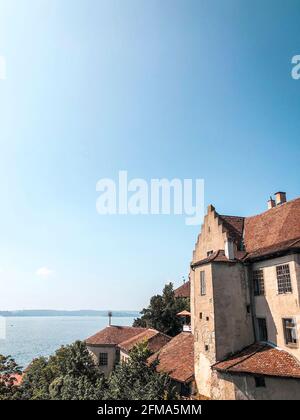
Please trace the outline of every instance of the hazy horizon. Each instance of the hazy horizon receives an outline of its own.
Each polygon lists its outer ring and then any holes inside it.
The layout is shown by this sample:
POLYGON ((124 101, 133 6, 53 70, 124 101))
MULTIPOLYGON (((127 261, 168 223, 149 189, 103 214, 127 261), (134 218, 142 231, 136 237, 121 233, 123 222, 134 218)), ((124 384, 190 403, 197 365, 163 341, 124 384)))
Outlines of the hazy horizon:
POLYGON ((300 126, 299 109, 300 81, 292 78, 292 57, 300 53, 299 1, 255 0, 248 2, 232 0, 115 0, 1 0, 0 5, 0 57, 5 58, 6 78, 0 77, 0 188, 1 192, 0 281, 0 307, 4 310, 23 308, 138 308, 146 307, 152 295, 160 294, 165 284, 172 281, 177 288, 188 275, 194 247, 201 226, 186 226, 185 215, 123 215, 101 216, 96 212, 97 183, 101 178, 117 179, 119 171, 127 171, 129 179, 205 179, 205 206, 213 203, 218 213, 241 216, 253 215, 266 210, 269 196, 279 190, 286 191, 288 200, 299 196, 300 126))

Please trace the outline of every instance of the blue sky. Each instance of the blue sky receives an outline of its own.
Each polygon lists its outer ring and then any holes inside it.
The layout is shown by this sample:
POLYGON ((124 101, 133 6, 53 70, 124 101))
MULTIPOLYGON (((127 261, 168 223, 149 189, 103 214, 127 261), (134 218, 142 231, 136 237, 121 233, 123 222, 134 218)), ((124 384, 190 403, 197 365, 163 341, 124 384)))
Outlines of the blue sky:
POLYGON ((268 196, 278 190, 286 190, 289 198, 299 196, 300 81, 291 78, 291 58, 300 52, 300 1, 159 0, 0 0, 0 55, 5 57, 7 78, 0 81, 0 280, 1 284, 0 309, 42 308, 65 309, 139 309, 170 280, 179 286, 183 275, 187 275, 193 248, 200 226, 185 226, 184 216, 99 216, 96 211, 96 182, 102 177, 117 178, 118 170, 127 170, 130 178, 205 178, 205 206, 212 202, 220 214, 251 215, 265 210, 268 196))

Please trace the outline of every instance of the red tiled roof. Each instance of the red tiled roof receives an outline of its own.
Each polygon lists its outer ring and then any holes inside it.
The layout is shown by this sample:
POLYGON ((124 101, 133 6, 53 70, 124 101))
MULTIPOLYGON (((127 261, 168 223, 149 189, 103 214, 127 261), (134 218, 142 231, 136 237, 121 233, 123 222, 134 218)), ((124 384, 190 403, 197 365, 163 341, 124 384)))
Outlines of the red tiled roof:
MULTIPOLYGON (((235 256, 237 260, 260 258, 264 256, 292 249, 300 249, 300 197, 277 206, 258 215, 250 217, 229 216, 225 215, 218 215, 220 221, 227 232, 229 237, 236 243, 238 250, 235 256), (243 242, 245 251, 241 251, 241 245, 243 242)), ((223 250, 218 250, 208 257, 193 264, 195 266, 209 263, 213 261, 229 262, 225 256, 223 250)))
POLYGON ((154 329, 148 329, 142 332, 123 342, 118 345, 122 350, 129 352, 135 345, 147 341, 148 348, 153 354, 159 350, 172 339, 168 336, 154 329))
POLYGON ((221 219, 223 226, 228 232, 231 239, 235 241, 238 245, 240 245, 243 237, 244 219, 244 217, 235 216, 219 215, 220 220, 221 219))
MULTIPOLYGON (((197 266, 206 264, 212 262, 220 262, 231 263, 236 261, 238 259, 233 260, 229 260, 225 255, 225 254, 224 250, 218 250, 214 252, 210 255, 210 256, 204 259, 203 259, 191 264, 192 267, 196 267, 197 266)), ((243 255, 245 254, 244 252, 243 255)))
POLYGON ((300 378, 300 361, 296 359, 293 355, 285 351, 267 344, 260 343, 256 343, 247 347, 240 352, 233 355, 221 362, 218 362, 211 367, 214 369, 222 372, 235 373, 240 373, 283 377, 296 378, 300 378))
POLYGON ((174 291, 176 299, 177 298, 182 297, 186 298, 190 298, 190 281, 188 281, 176 289, 174 291))
POLYGON ((298 239, 294 239, 282 242, 278 244, 271 245, 271 246, 259 249, 246 255, 244 259, 247 260, 253 260, 257 258, 259 258, 263 256, 273 255, 280 252, 290 250, 296 249, 300 249, 300 238, 298 239))
POLYGON ((244 244, 248 253, 252 253, 257 250, 266 248, 291 240, 300 238, 300 198, 292 200, 268 210, 265 212, 255 216, 245 218, 245 223, 244 244))
POLYGON ((13 375, 13 376, 15 380, 14 385, 19 386, 21 385, 23 378, 23 374, 15 374, 17 375, 13 375))
POLYGON ((191 316, 191 313, 189 311, 185 310, 182 311, 176 314, 176 316, 180 316, 178 317, 183 316, 191 316))
POLYGON ((12 384, 15 386, 20 386, 23 380, 23 373, 19 374, 7 375, 1 375, 0 378, 0 383, 1 381, 5 384, 12 384))
POLYGON ((157 352, 148 359, 150 364, 156 360, 160 361, 157 367, 157 371, 167 373, 172 379, 183 383, 190 382, 194 376, 194 336, 190 333, 183 332, 176 336, 157 352))
POLYGON ((93 345, 116 345, 137 335, 148 330, 140 327, 118 326, 109 326, 94 335, 85 340, 86 344, 93 345))

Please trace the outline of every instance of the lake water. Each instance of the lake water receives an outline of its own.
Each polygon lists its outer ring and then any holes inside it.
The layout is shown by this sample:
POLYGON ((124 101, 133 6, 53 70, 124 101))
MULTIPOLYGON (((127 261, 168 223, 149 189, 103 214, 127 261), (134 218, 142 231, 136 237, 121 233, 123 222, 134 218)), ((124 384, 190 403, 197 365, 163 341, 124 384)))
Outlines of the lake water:
MULTIPOLYGON (((60 316, 58 317, 13 317, 1 318, 1 321, 6 323, 6 339, 0 339, 0 354, 6 355, 11 355, 19 365, 26 367, 35 357, 42 356, 47 356, 51 354, 62 345, 69 344, 77 340, 82 340, 94 334, 108 325, 108 317, 93 317, 87 316, 83 317, 69 316, 60 316)), ((126 325, 131 326, 134 318, 130 317, 113 317, 112 322, 115 325, 126 325)))

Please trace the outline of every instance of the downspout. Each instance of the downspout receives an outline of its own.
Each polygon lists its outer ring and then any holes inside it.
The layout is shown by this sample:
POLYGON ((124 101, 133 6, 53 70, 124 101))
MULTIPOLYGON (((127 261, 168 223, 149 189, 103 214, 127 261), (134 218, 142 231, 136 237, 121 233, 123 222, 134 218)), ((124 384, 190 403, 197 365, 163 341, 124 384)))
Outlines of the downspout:
POLYGON ((253 287, 252 276, 251 264, 249 263, 245 263, 246 273, 246 277, 248 285, 249 291, 249 296, 251 313, 252 321, 253 332, 254 340, 258 341, 257 331, 256 324, 256 311, 254 293, 253 287))

